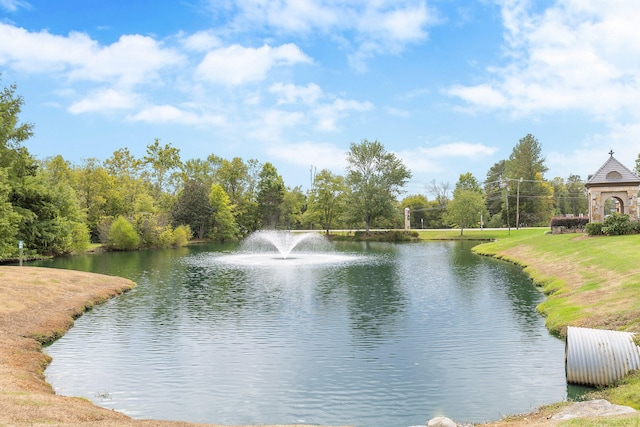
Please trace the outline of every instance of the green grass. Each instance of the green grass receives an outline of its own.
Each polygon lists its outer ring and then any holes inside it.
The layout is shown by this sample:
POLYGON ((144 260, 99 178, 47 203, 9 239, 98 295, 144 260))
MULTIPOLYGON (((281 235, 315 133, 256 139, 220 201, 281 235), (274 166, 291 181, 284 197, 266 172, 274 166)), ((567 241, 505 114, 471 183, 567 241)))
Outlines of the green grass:
MULTIPOLYGON (((537 308, 546 318, 547 329, 559 335, 565 326, 572 325, 640 332, 640 235, 589 237, 574 234, 552 235, 539 230, 520 230, 510 236, 500 237, 495 241, 479 245, 473 248, 478 253, 506 259, 524 266, 526 271, 548 297, 537 308), (551 270, 561 272, 554 276, 551 270), (531 268, 534 263, 538 268, 531 268)), ((613 403, 640 409, 640 371, 627 377, 614 386, 604 388, 595 393, 593 398, 604 398, 613 403)), ((562 426, 640 426, 640 414, 619 418, 584 419, 561 422, 562 426)))

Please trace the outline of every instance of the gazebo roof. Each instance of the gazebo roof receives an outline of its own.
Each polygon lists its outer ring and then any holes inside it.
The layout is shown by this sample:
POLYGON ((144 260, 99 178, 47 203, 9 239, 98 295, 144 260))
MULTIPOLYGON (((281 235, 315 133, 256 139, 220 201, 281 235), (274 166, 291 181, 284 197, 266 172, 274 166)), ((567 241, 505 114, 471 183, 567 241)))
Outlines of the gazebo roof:
POLYGON ((596 173, 590 176, 586 184, 585 184, 587 188, 595 185, 614 185, 629 184, 636 185, 640 184, 640 178, 633 172, 613 157, 613 152, 610 152, 610 157, 600 168, 596 173))

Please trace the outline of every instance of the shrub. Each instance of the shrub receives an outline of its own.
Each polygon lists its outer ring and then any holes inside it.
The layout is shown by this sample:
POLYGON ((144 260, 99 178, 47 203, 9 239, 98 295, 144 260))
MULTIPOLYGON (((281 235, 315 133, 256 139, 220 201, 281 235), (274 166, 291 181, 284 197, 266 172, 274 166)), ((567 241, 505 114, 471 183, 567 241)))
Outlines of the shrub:
POLYGON ((191 228, 187 225, 182 225, 175 228, 173 232, 173 246, 180 247, 187 245, 188 241, 191 239, 192 235, 191 228))
POLYGON ((111 225, 109 232, 109 239, 108 246, 113 249, 122 250, 131 250, 138 249, 140 239, 132 224, 122 216, 119 216, 111 225))
POLYGON ((596 222, 591 222, 586 225, 586 231, 588 235, 593 236, 603 235, 602 228, 602 223, 596 222))
POLYGON ((174 232, 171 226, 167 226, 159 235, 157 243, 159 247, 164 248, 172 246, 174 241, 174 232))
POLYGON ((611 236, 629 234, 631 231, 631 225, 630 221, 629 216, 625 214, 614 213, 607 216, 602 224, 602 233, 611 236))
POLYGON ((90 241, 90 237, 88 228, 85 224, 76 222, 72 225, 71 234, 72 244, 71 248, 73 252, 82 252, 86 250, 89 246, 90 241))
POLYGON ((588 217, 552 217, 550 225, 551 227, 558 226, 565 227, 568 229, 584 229, 589 222, 588 217))

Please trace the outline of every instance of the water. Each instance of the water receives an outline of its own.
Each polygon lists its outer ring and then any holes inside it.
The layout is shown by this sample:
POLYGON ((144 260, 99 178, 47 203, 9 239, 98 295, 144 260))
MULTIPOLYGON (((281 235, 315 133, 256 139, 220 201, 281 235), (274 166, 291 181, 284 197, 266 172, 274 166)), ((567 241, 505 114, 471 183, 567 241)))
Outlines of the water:
POLYGON ((237 425, 298 423, 382 427, 421 425, 434 416, 445 415, 459 422, 493 421, 505 415, 528 412, 540 405, 567 399, 564 371, 564 342, 549 336, 535 307, 543 298, 518 267, 471 253, 469 242, 432 242, 414 244, 386 244, 342 243, 334 246, 342 262, 292 263, 296 253, 278 263, 234 263, 235 246, 204 245, 180 249, 92 255, 49 261, 41 265, 119 275, 137 281, 137 288, 86 313, 65 336, 46 349, 54 359, 45 375, 58 394, 87 397, 95 403, 135 417, 237 425))

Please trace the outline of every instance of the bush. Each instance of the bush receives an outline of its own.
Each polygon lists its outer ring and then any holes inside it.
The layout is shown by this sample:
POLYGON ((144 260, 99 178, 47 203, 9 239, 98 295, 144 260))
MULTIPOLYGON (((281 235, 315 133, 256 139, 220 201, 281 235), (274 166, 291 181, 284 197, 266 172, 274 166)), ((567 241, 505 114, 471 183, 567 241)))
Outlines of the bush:
POLYGON ((629 234, 632 228, 629 216, 625 214, 614 213, 607 216, 602 224, 602 230, 603 234, 611 236, 629 234))
POLYGON ((140 241, 140 238, 134 228, 133 225, 122 216, 119 216, 111 225, 109 232, 109 237, 108 246, 113 249, 120 250, 131 250, 138 249, 140 241))
POLYGON ((174 232, 171 226, 167 226, 159 235, 157 245, 158 243, 158 247, 164 248, 168 247, 173 246, 174 238, 174 232))
POLYGON ((72 244, 71 248, 73 252, 83 252, 89 247, 90 241, 90 237, 88 228, 85 224, 76 222, 72 225, 71 234, 72 244))
POLYGON ((173 232, 173 246, 179 247, 186 246, 188 242, 192 236, 191 228, 187 225, 182 225, 175 228, 173 232))
POLYGON ((552 227, 565 227, 568 229, 584 229, 589 222, 588 217, 552 217, 550 225, 552 227))
POLYGON ((586 225, 586 231, 588 235, 593 236, 603 235, 602 228, 602 223, 596 222, 591 222, 586 225))

